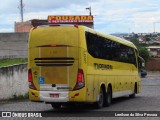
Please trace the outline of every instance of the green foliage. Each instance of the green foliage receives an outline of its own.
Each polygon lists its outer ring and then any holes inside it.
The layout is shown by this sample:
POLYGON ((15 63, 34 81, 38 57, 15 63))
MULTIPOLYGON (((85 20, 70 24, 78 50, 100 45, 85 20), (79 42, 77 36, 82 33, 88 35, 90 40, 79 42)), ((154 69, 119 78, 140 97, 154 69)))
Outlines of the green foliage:
MULTIPOLYGON (((140 44, 137 36, 131 38, 131 42, 134 43, 137 48, 138 48, 139 54, 143 59, 147 62, 147 61, 149 58, 149 52, 146 47, 147 47, 147 44, 140 44)), ((145 39, 149 40, 150 38, 149 39, 150 35, 149 35, 145 37, 147 38, 145 39)))
POLYGON ((146 47, 138 47, 139 54, 146 62, 149 58, 149 52, 146 47))
POLYGON ((135 38, 139 38, 138 34, 135 34, 134 36, 135 38))
POLYGON ((24 96, 24 98, 29 98, 29 92, 27 92, 24 96))
POLYGON ((27 58, 3 58, 5 59, 0 59, 0 67, 3 66, 7 66, 11 65, 16 64, 26 63, 27 62, 27 58))
POLYGON ((146 35, 145 38, 146 41, 150 41, 151 39, 151 35, 146 35))
POLYGON ((24 98, 23 95, 20 95, 16 96, 18 95, 13 95, 13 99, 23 99, 24 98))
POLYGON ((137 38, 131 38, 131 40, 130 40, 133 44, 137 46, 137 47, 140 46, 139 41, 137 38))

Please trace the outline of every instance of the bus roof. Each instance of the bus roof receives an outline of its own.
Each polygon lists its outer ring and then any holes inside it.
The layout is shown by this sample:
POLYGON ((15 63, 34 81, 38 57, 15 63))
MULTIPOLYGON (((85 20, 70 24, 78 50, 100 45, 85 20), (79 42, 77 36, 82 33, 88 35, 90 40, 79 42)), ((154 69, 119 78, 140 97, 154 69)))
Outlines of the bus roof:
MULTIPOLYGON (((135 45, 131 42, 126 40, 119 37, 118 37, 111 35, 104 34, 97 31, 88 27, 82 25, 78 25, 78 27, 83 29, 84 31, 88 31, 94 34, 96 34, 109 39, 114 41, 128 46, 133 48, 137 49, 135 45)), ((66 24, 68 25, 64 25, 62 24, 63 25, 59 24, 61 25, 45 25, 37 26, 41 28, 52 27, 62 26, 67 27, 68 26, 73 27, 77 27, 77 25, 73 25, 69 24, 71 25, 66 24)))

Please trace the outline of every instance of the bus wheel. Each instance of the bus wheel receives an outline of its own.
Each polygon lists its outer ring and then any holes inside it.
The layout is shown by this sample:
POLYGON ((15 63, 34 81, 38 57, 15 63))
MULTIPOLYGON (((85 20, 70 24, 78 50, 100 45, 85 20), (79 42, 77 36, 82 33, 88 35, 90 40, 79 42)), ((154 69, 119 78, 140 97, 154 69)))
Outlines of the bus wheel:
POLYGON ((56 110, 60 109, 61 107, 61 103, 52 103, 51 106, 56 110))
POLYGON ((134 92, 134 93, 128 96, 131 98, 135 98, 135 96, 137 88, 136 84, 135 83, 134 92))
POLYGON ((98 108, 102 108, 104 104, 104 93, 101 87, 99 95, 99 100, 95 103, 95 107, 98 108))
POLYGON ((112 99, 112 91, 110 86, 108 86, 107 90, 106 97, 104 105, 106 106, 110 106, 112 99))

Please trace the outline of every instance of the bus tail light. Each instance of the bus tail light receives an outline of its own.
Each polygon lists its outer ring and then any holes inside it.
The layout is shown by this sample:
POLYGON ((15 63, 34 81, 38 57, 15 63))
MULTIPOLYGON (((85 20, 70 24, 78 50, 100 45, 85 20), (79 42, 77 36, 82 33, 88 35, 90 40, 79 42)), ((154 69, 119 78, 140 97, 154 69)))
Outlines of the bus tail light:
POLYGON ((84 77, 83 70, 82 69, 78 69, 77 81, 75 86, 74 89, 75 90, 77 90, 83 88, 85 84, 84 81, 84 77))
POLYGON ((33 82, 32 72, 30 68, 28 71, 28 76, 29 88, 36 90, 36 88, 33 82))

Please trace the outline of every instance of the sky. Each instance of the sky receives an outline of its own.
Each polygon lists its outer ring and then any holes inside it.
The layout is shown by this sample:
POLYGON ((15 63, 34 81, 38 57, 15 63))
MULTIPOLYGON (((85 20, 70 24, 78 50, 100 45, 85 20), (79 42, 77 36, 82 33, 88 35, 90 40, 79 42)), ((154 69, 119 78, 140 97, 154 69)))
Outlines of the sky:
MULTIPOLYGON (((105 0, 23 0, 24 8, 24 21, 26 21, 32 19, 47 19, 48 15, 89 15, 89 11, 84 8, 86 8, 91 6, 91 10, 92 14, 94 17, 94 29, 100 32, 107 33, 105 34, 122 33, 145 33, 160 32, 160 0, 105 0)), ((4 0, 6 1, 1 1, 0 8, 0 33, 9 32, 14 32, 14 21, 19 22, 21 21, 19 8, 20 0, 4 0)))

